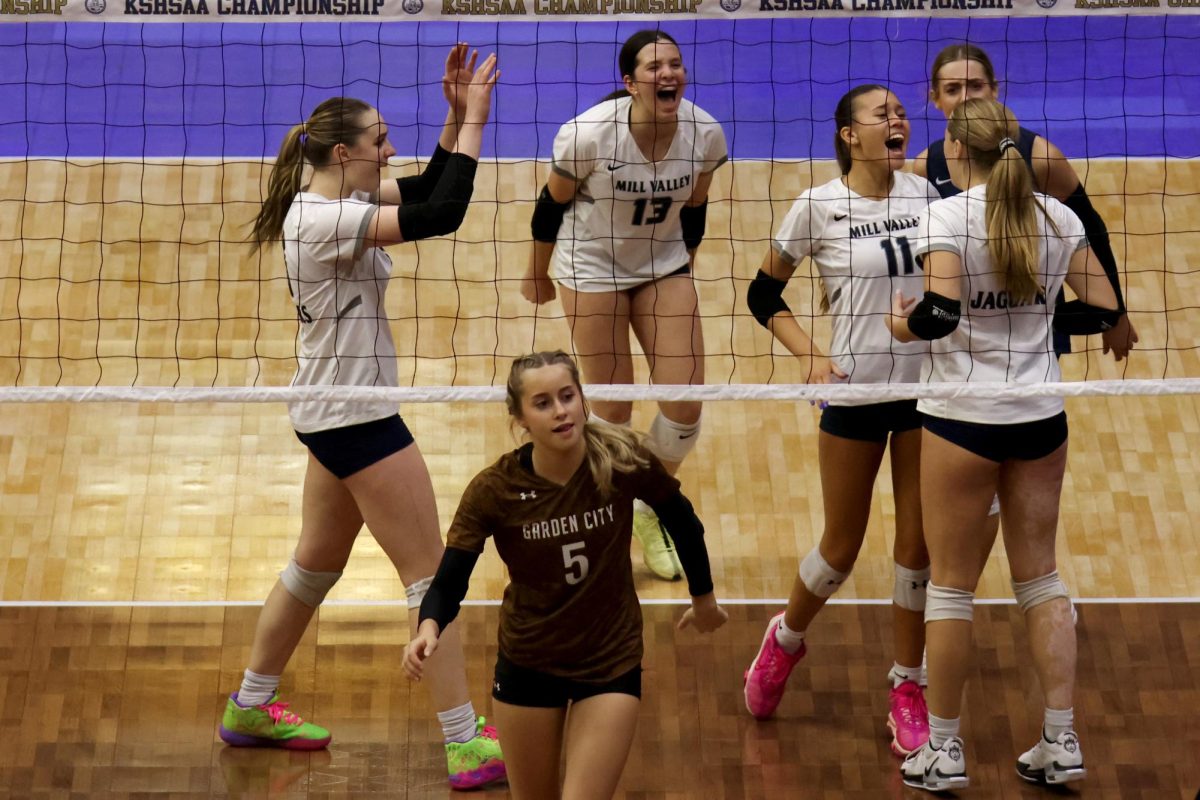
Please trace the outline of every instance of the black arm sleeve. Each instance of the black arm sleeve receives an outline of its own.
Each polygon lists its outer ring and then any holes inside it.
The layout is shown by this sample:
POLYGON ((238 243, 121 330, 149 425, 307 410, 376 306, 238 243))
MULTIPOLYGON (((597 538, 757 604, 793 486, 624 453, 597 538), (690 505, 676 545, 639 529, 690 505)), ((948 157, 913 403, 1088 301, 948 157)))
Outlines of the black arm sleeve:
POLYGON ((1053 322, 1055 331, 1070 335, 1091 335, 1103 332, 1113 327, 1118 323, 1123 312, 1119 310, 1111 310, 1091 305, 1077 299, 1063 302, 1056 307, 1053 322))
POLYGON ((427 201, 437 184, 444 170, 446 164, 451 154, 446 150, 439 143, 426 167, 420 174, 397 179, 396 183, 400 191, 402 205, 427 201))
POLYGON ((570 207, 571 203, 558 203, 549 192, 548 185, 544 185, 535 203, 534 213, 531 222, 531 231, 534 240, 545 243, 554 244, 566 210, 570 207))
POLYGON ((1082 184, 1066 199, 1065 205, 1075 213, 1083 223, 1088 242, 1104 270, 1114 290, 1117 300, 1119 313, 1124 313, 1126 308, 1119 280, 1119 272, 1111 246, 1108 232, 1105 222, 1094 208, 1082 184))
POLYGON ((399 226, 404 241, 414 241, 448 234, 457 230, 465 217, 473 191, 473 181, 477 166, 476 160, 460 153, 450 154, 436 185, 426 201, 402 205, 397 208, 399 226))
POLYGON ((683 206, 680 211, 680 217, 683 239, 686 249, 690 251, 697 249, 704 237, 706 226, 707 199, 702 203, 696 206, 683 206))
POLYGON ((438 624, 440 632, 444 632, 446 628, 457 616, 468 588, 469 579, 480 554, 452 547, 446 547, 437 571, 420 607, 418 624, 426 619, 432 619, 438 624))
POLYGON ((690 501, 677 489, 671 496, 651 506, 673 540, 682 566, 688 580, 689 594, 694 597, 705 595, 713 591, 713 585, 707 549, 704 540, 704 529, 690 501))
POLYGON ((913 311, 908 320, 909 330, 919 338, 928 341, 942 338, 950 334, 957 328, 961 318, 961 301, 953 300, 932 291, 926 291, 923 298, 913 311))
POLYGON ((773 316, 782 311, 790 312, 790 308, 781 297, 787 282, 772 277, 760 269, 751 283, 747 292, 747 304, 752 314, 761 325, 766 327, 773 316))

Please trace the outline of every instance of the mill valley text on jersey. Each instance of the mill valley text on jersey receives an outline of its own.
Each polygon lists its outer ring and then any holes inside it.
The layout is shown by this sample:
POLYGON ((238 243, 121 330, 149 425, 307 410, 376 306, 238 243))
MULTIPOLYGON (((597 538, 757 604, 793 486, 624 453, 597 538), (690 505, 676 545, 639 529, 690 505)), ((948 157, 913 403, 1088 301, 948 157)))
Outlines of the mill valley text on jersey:
POLYGON ((853 239, 891 234, 917 228, 920 220, 919 215, 898 219, 884 219, 859 225, 853 225, 849 227, 849 237, 853 239))
MULTIPOLYGON (((668 193, 691 186, 691 174, 674 178, 664 179, 651 179, 642 181, 630 180, 619 180, 615 181, 614 191, 621 192, 639 194, 668 193)), ((615 169, 611 165, 610 170, 615 169)))

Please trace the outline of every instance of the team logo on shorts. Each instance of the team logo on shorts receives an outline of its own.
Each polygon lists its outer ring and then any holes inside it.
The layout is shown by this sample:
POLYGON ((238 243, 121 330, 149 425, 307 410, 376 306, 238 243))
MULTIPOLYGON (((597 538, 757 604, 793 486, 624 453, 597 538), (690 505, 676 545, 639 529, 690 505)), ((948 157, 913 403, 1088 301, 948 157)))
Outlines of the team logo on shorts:
POLYGON ((424 5, 423 0, 403 0, 402 5, 403 11, 411 15, 415 15, 421 13, 424 5))
POLYGON ((738 10, 742 4, 741 0, 720 0, 720 7, 727 12, 732 13, 738 10))
POLYGON ((106 5, 106 0, 85 0, 84 5, 85 9, 90 13, 94 15, 100 15, 105 11, 106 5))
POLYGON ((1053 8, 1056 4, 1058 0, 1037 0, 1037 4, 1041 7, 1045 9, 1053 8))

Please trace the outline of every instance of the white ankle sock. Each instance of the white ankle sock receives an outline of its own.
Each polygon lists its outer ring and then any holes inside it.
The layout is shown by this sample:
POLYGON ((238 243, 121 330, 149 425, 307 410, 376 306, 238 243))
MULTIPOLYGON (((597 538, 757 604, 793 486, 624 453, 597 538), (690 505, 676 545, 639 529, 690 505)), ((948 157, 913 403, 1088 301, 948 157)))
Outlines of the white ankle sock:
POLYGON ((436 713, 443 732, 445 743, 465 743, 474 738, 476 730, 476 716, 472 703, 469 701, 461 706, 436 713))
POLYGON ((899 662, 895 662, 889 673, 889 677, 892 681, 894 689, 905 681, 911 681, 915 683, 920 684, 922 676, 922 669, 920 666, 912 667, 903 666, 899 662))
POLYGON ((252 707, 267 703, 274 695, 278 689, 280 681, 280 675, 263 675, 246 669, 236 702, 243 707, 252 707))
POLYGON ((961 718, 945 719, 930 713, 928 717, 929 727, 929 743, 932 749, 938 749, 949 739, 959 735, 961 718))
POLYGON ((1055 741, 1060 734, 1073 729, 1074 722, 1073 707, 1066 709, 1057 709, 1045 708, 1044 715, 1043 737, 1049 742, 1055 741))
POLYGON ((793 655, 803 646, 805 639, 805 631, 796 632, 788 628, 784 619, 780 618, 775 634, 776 643, 789 655, 793 655))

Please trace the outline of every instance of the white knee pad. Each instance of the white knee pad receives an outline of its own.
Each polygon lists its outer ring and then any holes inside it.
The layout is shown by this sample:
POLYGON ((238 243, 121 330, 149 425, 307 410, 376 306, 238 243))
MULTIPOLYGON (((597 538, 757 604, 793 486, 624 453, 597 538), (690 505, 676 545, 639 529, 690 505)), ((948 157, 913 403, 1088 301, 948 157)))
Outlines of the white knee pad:
POLYGON ((317 608, 323 601, 330 590, 342 576, 342 572, 313 572, 300 567, 293 556, 279 576, 285 588, 296 600, 312 608, 317 608))
POLYGON ((997 493, 993 498, 991 505, 988 512, 988 516, 992 516, 996 515, 1000 513, 1000 500, 997 493))
POLYGON ((930 575, 930 567, 919 570, 914 570, 895 563, 895 579, 893 599, 895 604, 901 608, 911 611, 924 611, 926 607, 927 587, 930 575))
POLYGON ((1061 580, 1056 570, 1046 575, 1024 582, 1012 582, 1013 592, 1023 613, 1041 604, 1057 598, 1069 598, 1069 593, 1066 586, 1061 580))
POLYGON ((925 622, 941 620, 961 620, 969 622, 973 622, 973 609, 974 593, 964 590, 938 586, 930 581, 927 586, 927 598, 925 610, 925 622))
POLYGON ((683 461, 696 445, 701 426, 701 419, 692 424, 685 424, 672 421, 659 412, 656 416, 650 428, 647 443, 648 448, 661 460, 678 463, 683 461))
POLYGON ((408 608, 411 610, 419 609, 433 581, 433 575, 419 580, 405 587, 408 608))
POLYGON ((842 573, 837 571, 830 566, 821 555, 818 547, 814 547, 801 562, 799 569, 799 575, 806 588, 815 596, 825 598, 832 596, 849 576, 849 572, 842 573))

